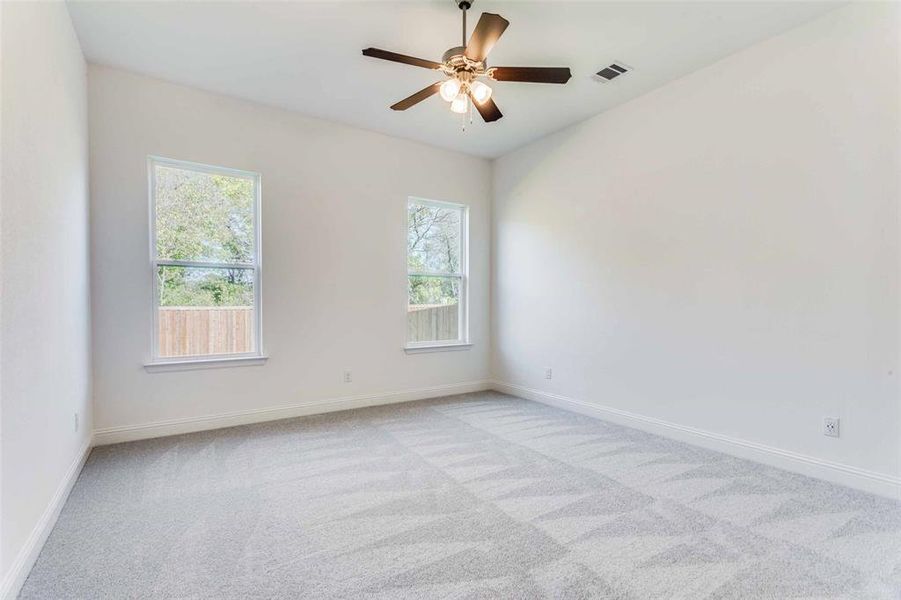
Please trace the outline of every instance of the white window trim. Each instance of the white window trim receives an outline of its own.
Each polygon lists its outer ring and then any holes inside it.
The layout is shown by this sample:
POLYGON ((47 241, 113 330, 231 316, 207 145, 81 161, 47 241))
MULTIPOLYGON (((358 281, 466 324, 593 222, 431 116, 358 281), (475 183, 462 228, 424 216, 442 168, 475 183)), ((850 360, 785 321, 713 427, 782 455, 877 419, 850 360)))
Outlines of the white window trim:
POLYGON ((405 213, 404 226, 404 263, 405 267, 404 290, 404 323, 406 324, 408 304, 409 276, 426 276, 459 278, 460 282, 459 322, 460 336, 455 340, 420 342, 410 342, 406 340, 406 325, 404 331, 404 340, 403 349, 408 354, 414 354, 443 351, 466 350, 472 348, 469 333, 469 205, 460 203, 432 200, 414 196, 409 196, 404 206, 405 213), (461 252, 459 273, 451 274, 445 272, 409 271, 406 239, 409 234, 409 204, 416 204, 440 208, 461 210, 461 252))
POLYGON ((144 365, 147 372, 154 372, 262 364, 268 359, 263 350, 262 319, 262 290, 261 177, 260 173, 150 155, 147 160, 149 211, 150 273, 152 294, 151 317, 151 358, 144 365), (254 261, 250 263, 222 263, 161 259, 157 257, 155 186, 155 168, 159 165, 206 173, 252 179, 254 187, 253 226, 254 234, 254 261), (247 353, 163 357, 159 355, 158 323, 159 311, 159 290, 157 273, 160 266, 171 266, 213 268, 246 268, 254 270, 254 339, 256 352, 247 353))
POLYGON ((198 358, 190 360, 174 359, 162 359, 157 361, 144 364, 145 370, 150 373, 220 368, 246 366, 253 366, 265 364, 268 358, 267 356, 222 355, 209 355, 209 358, 198 358))

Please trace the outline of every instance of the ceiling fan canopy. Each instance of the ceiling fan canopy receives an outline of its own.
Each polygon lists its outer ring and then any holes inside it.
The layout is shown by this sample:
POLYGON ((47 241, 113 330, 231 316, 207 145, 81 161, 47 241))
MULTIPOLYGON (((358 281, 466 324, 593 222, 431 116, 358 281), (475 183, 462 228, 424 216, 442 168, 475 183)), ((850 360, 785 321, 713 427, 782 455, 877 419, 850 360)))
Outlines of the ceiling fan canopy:
POLYGON ((463 15, 463 45, 447 49, 440 62, 422 59, 376 48, 366 48, 361 52, 366 56, 443 72, 447 79, 435 83, 392 105, 390 109, 404 111, 437 93, 445 100, 451 103, 451 111, 464 114, 475 108, 486 123, 496 121, 503 116, 493 99, 493 89, 480 79, 484 78, 500 81, 565 84, 571 77, 570 69, 566 67, 488 67, 487 57, 510 23, 499 14, 487 13, 482 14, 467 43, 466 36, 466 14, 471 5, 471 0, 461 0, 457 3, 463 15))

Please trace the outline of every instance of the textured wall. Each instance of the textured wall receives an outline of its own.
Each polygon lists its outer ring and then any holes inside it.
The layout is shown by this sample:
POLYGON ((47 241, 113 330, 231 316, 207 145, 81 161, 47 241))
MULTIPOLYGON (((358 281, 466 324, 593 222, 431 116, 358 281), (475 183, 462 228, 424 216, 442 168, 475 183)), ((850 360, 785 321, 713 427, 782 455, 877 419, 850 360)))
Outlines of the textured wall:
POLYGON ((71 466, 80 456, 91 435, 89 263, 88 258, 88 169, 86 72, 83 58, 64 3, 2 2, 2 16, 2 116, 2 170, 0 176, 2 207, 0 282, 3 288, 0 315, 0 401, 2 405, 2 535, 0 569, 6 588, 16 587, 10 567, 27 554, 29 540, 38 541, 41 519, 71 466), (75 413, 79 413, 80 429, 75 431, 75 413))
POLYGON ((305 403, 309 401, 420 388, 488 379, 488 271, 490 188, 490 162, 467 156, 111 69, 92 66, 89 71, 92 192, 94 355, 95 408, 98 429, 305 403), (148 245, 147 155, 153 155, 260 172, 262 176, 262 297, 264 350, 271 358, 262 366, 168 373, 146 373, 142 366, 149 357, 151 326, 151 278, 148 245), (409 195, 471 205, 470 313, 472 349, 463 351, 408 355, 403 350, 406 333, 406 202, 409 195), (343 370, 353 371, 353 383, 343 383, 343 370))
POLYGON ((497 160, 494 173, 493 370, 499 380, 896 477, 899 475, 899 199, 901 184, 898 4, 860 2, 743 51, 626 104, 497 160), (824 415, 842 418, 841 438, 829 438, 820 433, 824 415), (544 379, 544 367, 553 367, 553 380, 544 379))

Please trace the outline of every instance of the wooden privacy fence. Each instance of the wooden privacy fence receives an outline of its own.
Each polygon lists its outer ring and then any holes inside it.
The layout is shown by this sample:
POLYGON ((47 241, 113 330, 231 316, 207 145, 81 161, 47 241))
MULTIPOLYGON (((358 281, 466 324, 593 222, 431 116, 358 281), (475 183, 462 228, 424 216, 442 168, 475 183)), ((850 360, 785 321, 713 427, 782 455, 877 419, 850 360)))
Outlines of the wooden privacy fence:
POLYGON ((245 353, 253 351, 253 309, 249 307, 165 307, 159 309, 159 356, 186 356, 216 354, 245 353))
POLYGON ((458 304, 450 304, 446 305, 409 305, 407 317, 408 335, 408 341, 412 342, 442 340, 456 340, 459 334, 458 323, 459 315, 458 304))

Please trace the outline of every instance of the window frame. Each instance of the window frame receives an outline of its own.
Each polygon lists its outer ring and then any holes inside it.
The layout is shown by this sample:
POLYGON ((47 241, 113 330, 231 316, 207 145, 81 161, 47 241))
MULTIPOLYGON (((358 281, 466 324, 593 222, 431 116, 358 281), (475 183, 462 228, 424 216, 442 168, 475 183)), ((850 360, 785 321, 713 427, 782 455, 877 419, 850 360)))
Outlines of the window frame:
POLYGON ((179 370, 183 368, 239 366, 264 363, 267 358, 263 350, 262 313, 262 285, 261 176, 259 172, 243 170, 157 156, 149 155, 147 159, 149 210, 149 230, 150 272, 152 296, 151 309, 151 350, 150 361, 144 365, 150 371, 179 370), (156 165, 209 174, 250 179, 253 183, 253 260, 249 263, 227 263, 179 260, 159 258, 157 254, 156 203, 155 193, 156 165), (254 352, 163 357, 159 353, 159 311, 160 305, 159 268, 167 266, 208 269, 242 268, 253 271, 253 328, 254 352))
POLYGON ((461 203, 435 200, 409 195, 404 206, 405 213, 404 246, 405 279, 404 284, 404 350, 408 353, 412 353, 464 349, 471 348, 469 328, 469 228, 470 222, 469 213, 470 209, 469 205, 461 203), (458 210, 461 214, 460 251, 460 269, 454 274, 443 272, 421 271, 411 271, 409 267, 408 241, 410 224, 409 209, 411 205, 421 205, 437 208, 458 210), (458 325, 458 337, 454 340, 442 340, 415 342, 408 341, 406 324, 409 304, 409 278, 412 276, 455 278, 459 280, 458 325))

